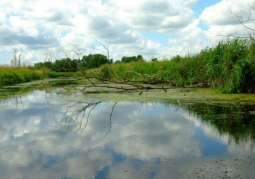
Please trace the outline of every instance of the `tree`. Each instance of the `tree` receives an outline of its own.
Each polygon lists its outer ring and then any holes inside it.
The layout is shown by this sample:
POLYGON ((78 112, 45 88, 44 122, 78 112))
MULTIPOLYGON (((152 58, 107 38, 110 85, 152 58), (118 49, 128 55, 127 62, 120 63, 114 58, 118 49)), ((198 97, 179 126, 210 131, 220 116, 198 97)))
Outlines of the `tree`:
POLYGON ((137 60, 144 60, 142 55, 138 55, 137 58, 137 60))
POLYGON ((21 56, 23 51, 22 47, 19 53, 18 50, 16 47, 14 47, 13 52, 13 59, 11 61, 11 66, 14 67, 20 67, 21 65, 21 56))
POLYGON ((51 69, 53 65, 53 63, 49 61, 46 61, 44 62, 35 63, 34 66, 34 67, 39 69, 42 68, 47 68, 51 69))
POLYGON ((80 67, 86 67, 88 69, 97 68, 105 64, 110 64, 111 62, 112 61, 108 61, 107 57, 105 55, 99 54, 89 54, 88 56, 84 55, 80 62, 80 67))
POLYGON ((180 62, 181 60, 181 56, 179 55, 177 55, 173 57, 172 56, 171 61, 177 62, 180 62))
POLYGON ((159 60, 156 58, 152 58, 151 61, 153 62, 157 62, 159 60))
POLYGON ((123 56, 121 61, 125 63, 127 63, 134 62, 138 60, 136 56, 127 57, 123 56))
POLYGON ((64 58, 60 60, 57 60, 53 63, 52 68, 53 71, 60 72, 76 72, 78 69, 78 63, 77 65, 76 61, 72 60, 69 58, 64 58))
POLYGON ((113 63, 115 64, 119 64, 123 62, 119 60, 118 60, 117 60, 113 63))

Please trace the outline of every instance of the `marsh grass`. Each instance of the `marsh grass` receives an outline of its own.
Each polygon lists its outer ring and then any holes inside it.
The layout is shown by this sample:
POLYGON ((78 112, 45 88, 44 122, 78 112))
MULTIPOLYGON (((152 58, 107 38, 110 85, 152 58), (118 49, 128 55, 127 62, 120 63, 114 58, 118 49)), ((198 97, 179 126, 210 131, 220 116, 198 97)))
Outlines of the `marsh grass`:
POLYGON ((255 89, 255 42, 251 39, 232 39, 234 40, 221 41, 216 46, 202 50, 200 53, 194 56, 187 56, 183 57, 177 56, 167 60, 161 61, 153 61, 148 62, 144 61, 139 61, 135 62, 114 64, 111 69, 104 66, 93 72, 100 74, 103 77, 107 78, 112 78, 110 70, 112 69, 115 75, 121 79, 126 80, 138 80, 143 77, 141 76, 146 74, 161 80, 167 81, 174 86, 179 87, 194 85, 207 84, 214 88, 218 89, 224 93, 254 93, 255 89), (141 75, 137 75, 138 72, 141 75))
POLYGON ((47 78, 59 78, 76 77, 81 75, 77 72, 54 72, 48 69, 47 68, 38 70, 39 69, 31 68, 18 68, 4 67, 0 67, 0 87, 4 86, 8 86, 20 83, 25 83, 37 80, 41 80, 47 78))
POLYGON ((41 70, 37 70, 26 68, 17 68, 1 67, 0 70, 0 87, 5 86, 12 85, 20 83, 24 83, 36 80, 39 80, 44 78, 44 75, 42 71, 41 70))

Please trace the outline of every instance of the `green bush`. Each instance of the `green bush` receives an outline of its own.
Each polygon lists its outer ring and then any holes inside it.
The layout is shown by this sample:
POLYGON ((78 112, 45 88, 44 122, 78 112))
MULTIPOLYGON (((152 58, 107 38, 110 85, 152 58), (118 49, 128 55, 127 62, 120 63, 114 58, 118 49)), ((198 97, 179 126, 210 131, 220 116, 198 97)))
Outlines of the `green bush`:
POLYGON ((110 79, 112 76, 112 72, 109 66, 110 65, 104 65, 100 67, 100 77, 104 79, 110 79))

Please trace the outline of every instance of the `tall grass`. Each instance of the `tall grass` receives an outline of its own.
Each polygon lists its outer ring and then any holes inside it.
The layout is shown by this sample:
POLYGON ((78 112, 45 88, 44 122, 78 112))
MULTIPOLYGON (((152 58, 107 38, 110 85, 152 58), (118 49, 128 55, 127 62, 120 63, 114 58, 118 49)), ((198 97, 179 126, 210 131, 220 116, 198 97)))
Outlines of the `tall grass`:
POLYGON ((5 67, 1 67, 0 70, 0 87, 2 86, 13 85, 19 83, 23 83, 32 81, 42 79, 44 78, 44 75, 42 71, 40 70, 36 70, 25 68, 15 68, 5 67))
POLYGON ((49 70, 51 69, 44 68, 39 70, 34 68, 18 68, 4 67, 0 67, 0 87, 5 86, 12 85, 20 83, 24 83, 47 78, 51 78, 68 77, 74 77, 79 76, 78 72, 56 72, 49 70))
MULTIPOLYGON (((200 84, 208 84, 213 88, 219 89, 224 93, 254 93, 255 89, 255 42, 251 39, 232 39, 234 40, 223 41, 219 42, 216 46, 202 50, 200 53, 194 56, 187 56, 183 57, 177 56, 167 60, 163 61, 150 62, 140 61, 128 63, 124 63, 112 65, 111 69, 113 69, 115 75, 124 80, 136 80, 142 77, 136 73, 145 74, 155 77, 161 80, 167 81, 174 86, 186 86, 200 84)), ((107 73, 107 69, 110 71, 110 68, 105 65, 98 69, 98 72, 103 78, 106 73, 108 78, 112 78, 115 76, 109 76, 110 72, 107 73)))

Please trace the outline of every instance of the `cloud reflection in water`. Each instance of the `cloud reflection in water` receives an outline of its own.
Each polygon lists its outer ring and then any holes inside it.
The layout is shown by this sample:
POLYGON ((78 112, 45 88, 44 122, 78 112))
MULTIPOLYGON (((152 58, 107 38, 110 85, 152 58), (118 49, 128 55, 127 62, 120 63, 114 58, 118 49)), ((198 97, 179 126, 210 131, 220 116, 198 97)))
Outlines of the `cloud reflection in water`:
POLYGON ((2 102, 3 107, 0 111, 0 133, 1 137, 0 154, 0 170, 2 178, 121 178, 164 178, 175 177, 179 178, 196 177, 205 175, 218 176, 254 176, 253 168, 254 164, 254 149, 242 150, 236 145, 228 144, 224 138, 220 138, 216 130, 207 130, 213 127, 202 122, 200 118, 190 114, 185 110, 172 105, 150 102, 141 103, 137 102, 94 102, 92 106, 88 101, 75 101, 68 103, 61 101, 57 94, 53 94, 54 102, 48 102, 47 95, 44 91, 36 91, 22 98, 23 108, 16 108, 15 99, 2 102))

